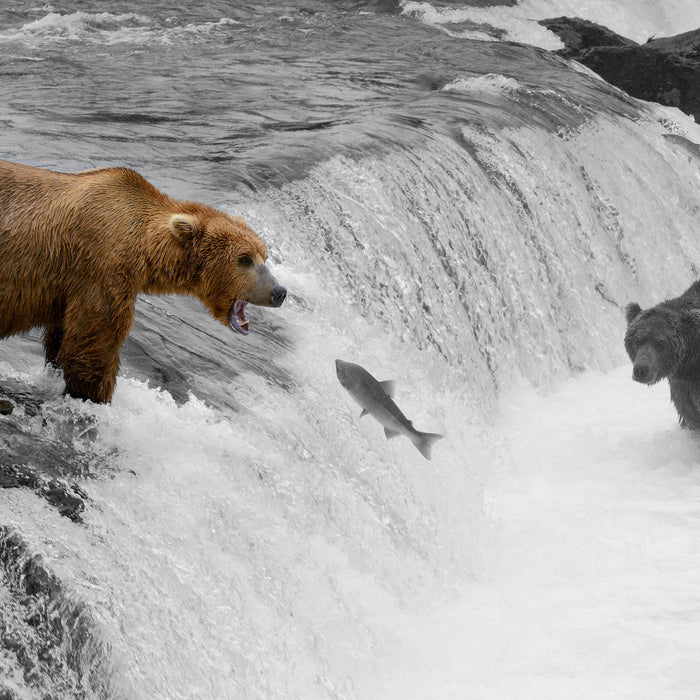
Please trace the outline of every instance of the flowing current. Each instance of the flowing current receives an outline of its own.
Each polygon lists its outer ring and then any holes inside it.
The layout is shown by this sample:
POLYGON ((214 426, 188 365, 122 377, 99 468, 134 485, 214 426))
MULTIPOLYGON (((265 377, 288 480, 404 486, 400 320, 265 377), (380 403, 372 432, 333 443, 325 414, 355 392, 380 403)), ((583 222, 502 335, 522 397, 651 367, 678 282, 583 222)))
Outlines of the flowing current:
MULTIPOLYGON (((214 322, 197 301, 176 297, 141 297, 111 405, 93 406, 62 397, 61 374, 43 367, 39 331, 0 342, 0 386, 11 385, 32 398, 0 421, 5 462, 62 475, 85 493, 83 523, 73 522, 33 489, 0 489, 0 697, 34 698, 604 698, 696 698, 700 572, 700 444, 677 426, 665 384, 647 390, 633 383, 622 344, 625 303, 651 304, 684 291, 700 270, 700 129, 680 112, 634 101, 581 68, 543 50, 559 45, 551 34, 538 47, 497 41, 542 15, 541 4, 342 2, 212 3, 184 11, 165 4, 65 3, 28 9, 20 2, 0 9, 0 152, 7 159, 67 170, 115 164, 132 166, 170 195, 197 199, 244 216, 269 245, 271 269, 291 293, 281 310, 251 308, 251 335, 243 339, 214 322), (359 363, 380 379, 398 380, 396 401, 418 429, 445 434, 427 463, 405 438, 387 441, 380 426, 360 412, 335 378, 335 358, 359 363)), ((621 3, 615 19, 639 31, 684 31, 700 25, 695 3, 621 3)), ((608 3, 588 3, 589 19, 609 20, 608 3)))

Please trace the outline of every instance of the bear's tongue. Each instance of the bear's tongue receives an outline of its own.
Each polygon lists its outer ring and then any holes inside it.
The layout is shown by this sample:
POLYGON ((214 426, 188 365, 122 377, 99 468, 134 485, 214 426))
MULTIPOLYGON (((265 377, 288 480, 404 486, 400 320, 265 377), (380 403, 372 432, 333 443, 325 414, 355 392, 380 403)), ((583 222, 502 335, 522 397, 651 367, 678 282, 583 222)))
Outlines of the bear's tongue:
POLYGON ((238 300, 233 305, 229 314, 229 324, 232 329, 244 335, 249 334, 249 323, 245 313, 245 309, 247 302, 242 300, 238 300))

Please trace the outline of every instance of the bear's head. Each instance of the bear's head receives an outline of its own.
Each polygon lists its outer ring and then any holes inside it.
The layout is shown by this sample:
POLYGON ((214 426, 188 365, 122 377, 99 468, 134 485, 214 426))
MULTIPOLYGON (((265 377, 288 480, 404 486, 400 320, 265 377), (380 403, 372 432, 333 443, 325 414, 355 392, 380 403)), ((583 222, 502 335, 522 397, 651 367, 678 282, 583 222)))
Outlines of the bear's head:
POLYGON ((662 379, 677 376, 681 363, 683 363, 688 352, 688 338, 698 333, 698 313, 661 304, 643 311, 638 303, 630 303, 626 308, 627 329, 624 340, 625 348, 633 364, 633 380, 648 385, 654 384, 662 379))
POLYGON ((247 225, 241 218, 229 216, 221 212, 196 205, 192 210, 172 215, 169 221, 170 232, 178 243, 187 253, 186 257, 197 270, 195 289, 190 290, 208 309, 215 319, 244 335, 249 334, 249 322, 245 313, 246 304, 279 307, 284 302, 287 292, 277 281, 266 266, 267 249, 264 243, 247 225))

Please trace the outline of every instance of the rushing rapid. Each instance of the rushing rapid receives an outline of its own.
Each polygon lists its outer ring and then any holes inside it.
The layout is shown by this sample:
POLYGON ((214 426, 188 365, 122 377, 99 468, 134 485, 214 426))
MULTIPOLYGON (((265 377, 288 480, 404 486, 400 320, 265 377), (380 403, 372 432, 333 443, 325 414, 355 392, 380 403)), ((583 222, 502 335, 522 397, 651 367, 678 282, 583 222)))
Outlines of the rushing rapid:
MULTIPOLYGON (((0 10, 2 157, 65 170, 115 164, 132 166, 169 195, 200 200, 244 217, 268 245, 270 269, 290 293, 281 310, 245 309, 252 330, 245 338, 215 323, 196 300, 178 297, 140 297, 112 403, 101 407, 62 397, 61 373, 44 366, 38 331, 0 343, 0 386, 18 387, 15 413, 0 417, 0 440, 8 460, 75 487, 85 506, 78 521, 62 516, 43 490, 0 489, 0 687, 20 698, 389 698, 694 697, 696 671, 700 464, 696 438, 679 428, 664 384, 646 390, 633 381, 622 343, 625 305, 634 299, 644 306, 684 290, 700 270, 698 127, 680 112, 638 102, 542 48, 445 32, 426 13, 448 12, 422 3, 323 3, 310 0, 290 5, 207 3, 197 10, 128 3, 117 13, 96 3, 0 10), (443 435, 427 463, 408 440, 386 440, 379 424, 359 421, 335 375, 336 357, 360 364, 377 377, 398 380, 396 402, 415 423, 443 435)), ((664 18, 676 29, 690 5, 679 0, 664 18)), ((509 17, 533 4, 475 9, 509 17)), ((650 29, 657 19, 645 3, 639 14, 650 29)))

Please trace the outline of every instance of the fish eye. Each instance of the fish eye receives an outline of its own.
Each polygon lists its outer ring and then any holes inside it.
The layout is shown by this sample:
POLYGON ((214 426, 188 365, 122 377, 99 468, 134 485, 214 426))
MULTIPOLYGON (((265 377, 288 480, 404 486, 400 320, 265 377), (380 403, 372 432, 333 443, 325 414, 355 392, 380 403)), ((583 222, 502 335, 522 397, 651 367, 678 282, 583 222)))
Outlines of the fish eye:
POLYGON ((243 267, 250 267, 254 264, 251 256, 247 254, 241 254, 237 260, 237 264, 243 267))

